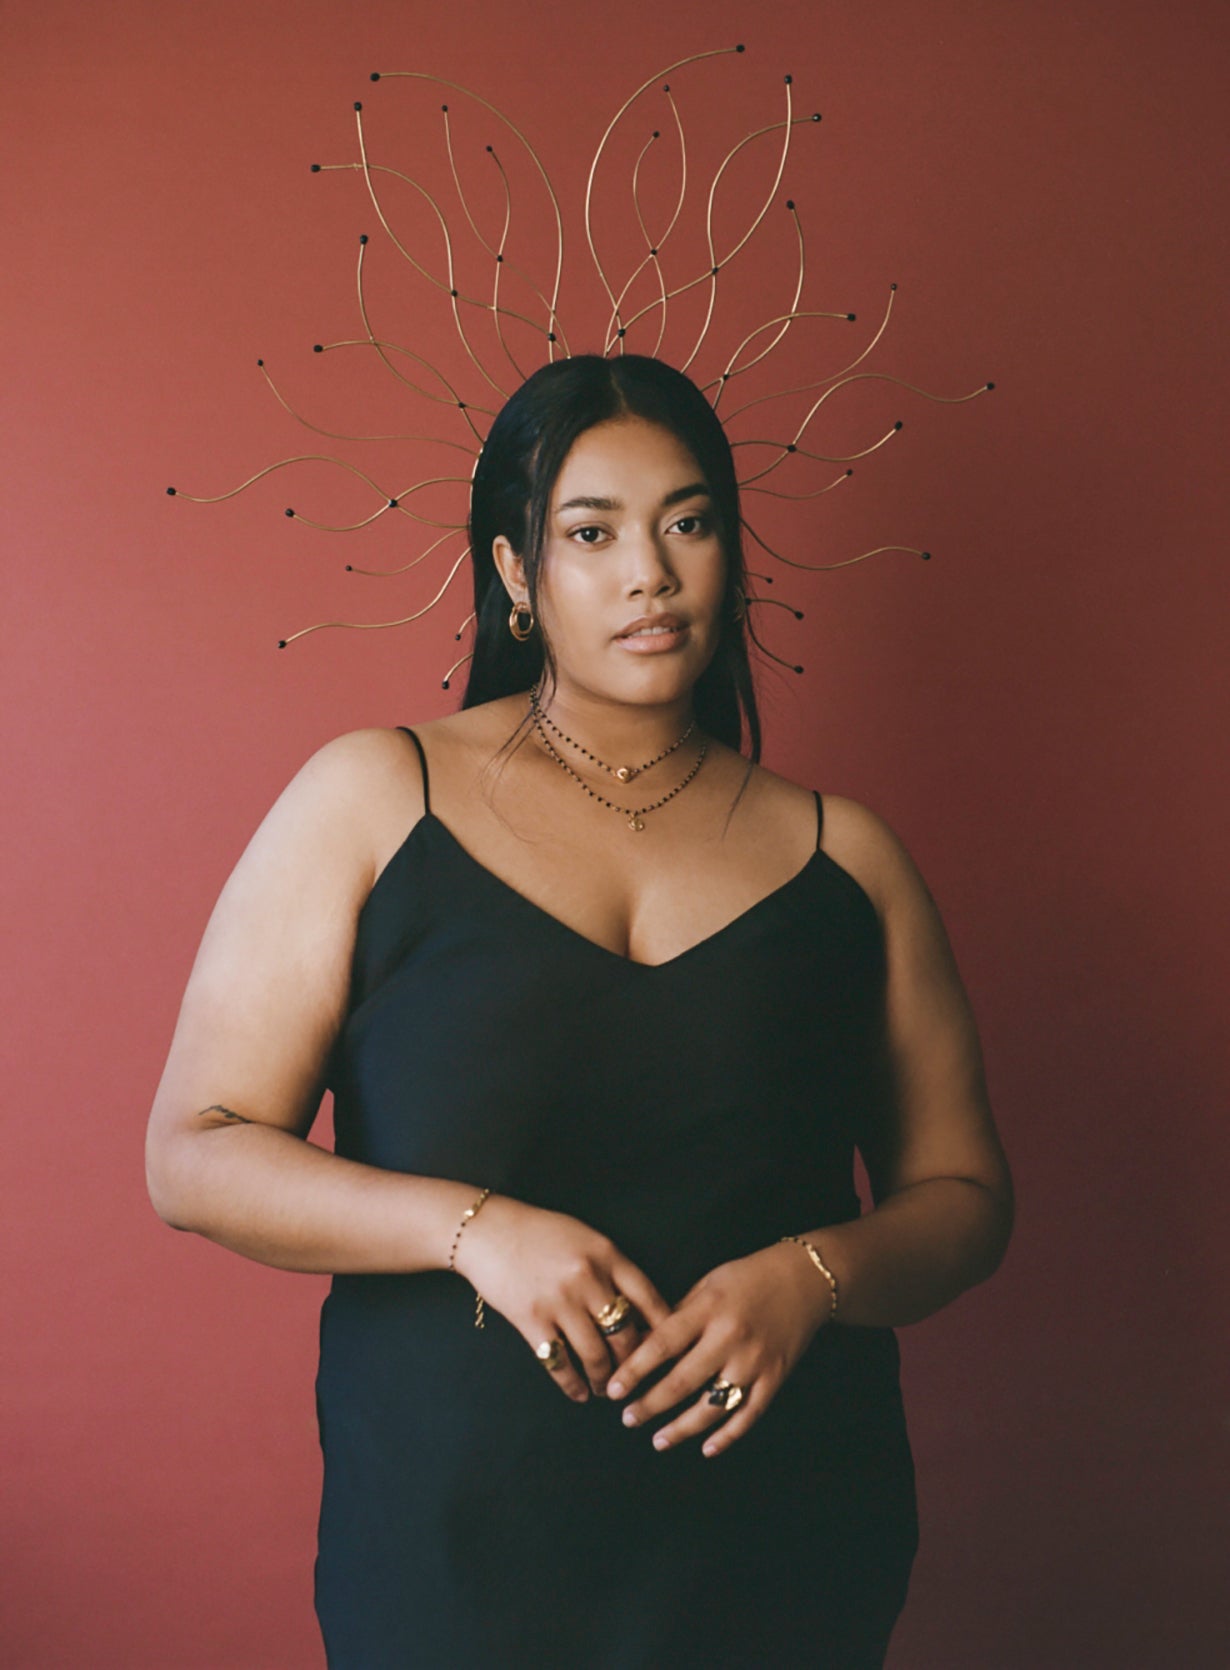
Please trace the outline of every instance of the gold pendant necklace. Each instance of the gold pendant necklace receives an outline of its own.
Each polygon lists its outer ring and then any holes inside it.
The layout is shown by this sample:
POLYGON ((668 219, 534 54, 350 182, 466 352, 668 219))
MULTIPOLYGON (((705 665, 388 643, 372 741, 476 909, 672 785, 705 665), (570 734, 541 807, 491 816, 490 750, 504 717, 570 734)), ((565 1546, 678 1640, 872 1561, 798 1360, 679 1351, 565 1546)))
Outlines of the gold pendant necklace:
POLYGON ((618 806, 593 790, 572 768, 554 747, 536 718, 536 728, 545 748, 551 756, 591 797, 625 817, 629 828, 635 832, 641 832, 645 827, 642 814, 657 809, 679 793, 697 774, 707 752, 708 738, 702 737, 698 756, 690 771, 678 785, 659 800, 651 804, 633 809, 618 806))
POLYGON ((538 720, 542 721, 560 738, 625 785, 676 750, 695 729, 696 721, 694 717, 682 735, 659 755, 639 766, 628 766, 612 767, 566 734, 552 721, 539 704, 539 691, 536 685, 529 693, 532 710, 538 720))

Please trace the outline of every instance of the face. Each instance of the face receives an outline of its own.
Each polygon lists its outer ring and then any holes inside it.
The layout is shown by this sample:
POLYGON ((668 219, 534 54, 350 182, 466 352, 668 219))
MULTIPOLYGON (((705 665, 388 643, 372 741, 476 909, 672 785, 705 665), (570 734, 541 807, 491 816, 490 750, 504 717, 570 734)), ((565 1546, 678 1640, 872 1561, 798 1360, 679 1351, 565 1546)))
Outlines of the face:
MULTIPOLYGON (((595 426, 579 436, 562 466, 553 490, 539 579, 539 609, 556 658, 559 691, 641 703, 679 703, 707 666, 717 646, 726 561, 713 521, 711 498, 697 463, 683 442, 671 431, 639 418, 622 417, 595 426), (679 624, 671 632, 629 636, 628 631, 641 616, 664 616, 679 624)), ((512 597, 526 598, 523 568, 505 539, 495 541, 493 555, 512 597)))

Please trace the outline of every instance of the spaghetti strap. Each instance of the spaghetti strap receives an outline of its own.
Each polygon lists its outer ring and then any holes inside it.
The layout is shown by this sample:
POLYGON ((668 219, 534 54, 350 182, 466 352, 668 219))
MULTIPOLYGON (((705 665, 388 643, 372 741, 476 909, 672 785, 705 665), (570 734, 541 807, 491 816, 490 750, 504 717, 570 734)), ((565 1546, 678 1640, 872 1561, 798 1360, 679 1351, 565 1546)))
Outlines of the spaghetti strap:
POLYGON ((823 832, 824 811, 823 800, 820 791, 813 789, 817 810, 817 823, 816 850, 819 851, 823 832))
POLYGON ((424 802, 424 814, 430 814, 429 777, 426 756, 420 740, 411 728, 404 726, 399 726, 395 727, 405 732, 412 740, 418 752, 421 764, 423 784, 424 802))

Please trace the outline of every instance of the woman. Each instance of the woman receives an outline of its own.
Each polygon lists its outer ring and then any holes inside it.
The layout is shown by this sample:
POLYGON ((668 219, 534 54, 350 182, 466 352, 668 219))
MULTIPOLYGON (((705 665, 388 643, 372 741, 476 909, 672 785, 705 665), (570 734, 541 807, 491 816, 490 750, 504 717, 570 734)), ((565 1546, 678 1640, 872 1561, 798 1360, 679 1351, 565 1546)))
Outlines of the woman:
POLYGON ((277 1267, 335 1274, 323 1314, 317 1400, 325 1465, 315 1599, 331 1667, 444 1666, 635 1666, 881 1666, 917 1548, 913 1466, 901 1407, 895 1327, 928 1316, 997 1268, 1011 1230, 1012 1184, 990 1113, 975 1025, 938 915, 919 873, 891 829, 862 805, 801 787, 763 768, 746 650, 737 481, 722 425, 691 381, 655 359, 567 358, 531 376, 494 421, 474 478, 470 519, 478 626, 464 709, 430 724, 342 735, 308 760, 258 830, 222 893, 195 964, 148 1130, 149 1192, 163 1219, 277 1267), (336 1154, 305 1142, 324 1087, 335 1093, 336 1154), (851 1173, 858 1145, 876 1204, 862 1216, 851 1173))

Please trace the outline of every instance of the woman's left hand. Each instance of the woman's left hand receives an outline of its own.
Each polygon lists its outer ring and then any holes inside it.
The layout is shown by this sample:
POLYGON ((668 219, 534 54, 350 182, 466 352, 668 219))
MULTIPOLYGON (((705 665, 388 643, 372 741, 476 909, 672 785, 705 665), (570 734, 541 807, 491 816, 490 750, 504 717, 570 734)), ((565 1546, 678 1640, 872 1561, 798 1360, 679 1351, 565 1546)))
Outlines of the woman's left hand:
POLYGON ((667 1319, 655 1326, 619 1367, 607 1388, 608 1397, 622 1397, 665 1362, 676 1358, 675 1366, 639 1400, 626 1406, 623 1418, 626 1425, 638 1426, 675 1407, 692 1394, 702 1395, 654 1436, 654 1447, 665 1448, 705 1433, 704 1454, 720 1454, 755 1424, 831 1311, 831 1288, 800 1246, 781 1242, 715 1268, 692 1287, 667 1319), (732 1413, 708 1402, 708 1385, 716 1376, 743 1388, 744 1396, 732 1413))

